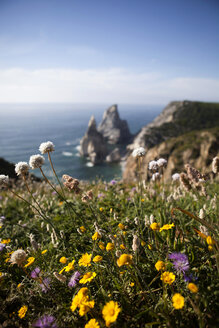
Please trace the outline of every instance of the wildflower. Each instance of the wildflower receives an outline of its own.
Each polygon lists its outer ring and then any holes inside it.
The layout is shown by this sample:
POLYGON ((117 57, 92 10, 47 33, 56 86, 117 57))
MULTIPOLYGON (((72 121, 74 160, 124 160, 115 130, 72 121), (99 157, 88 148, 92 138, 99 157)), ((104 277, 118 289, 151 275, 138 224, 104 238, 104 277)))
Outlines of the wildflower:
POLYGON ((42 251, 41 254, 43 255, 49 250, 46 249, 42 251))
POLYGON ((93 241, 94 239, 94 241, 102 237, 101 236, 97 231, 93 234, 92 239, 93 241))
POLYGON ((153 245, 149 244, 147 245, 149 250, 152 250, 152 246, 153 245))
POLYGON ((164 262, 159 260, 159 261, 156 262, 155 267, 157 271, 164 270, 165 270, 165 263, 164 262))
POLYGON ((84 266, 86 267, 91 265, 91 260, 92 254, 84 253, 86 254, 83 254, 81 258, 80 257, 78 264, 79 262, 79 266, 84 266))
POLYGON ((102 314, 105 321, 107 327, 109 327, 111 323, 115 322, 117 319, 118 315, 121 310, 119 307, 117 302, 111 301, 104 306, 104 307, 102 311, 102 314))
POLYGON ((99 242, 99 244, 98 244, 100 249, 103 250, 105 249, 105 246, 103 242, 99 242))
POLYGON ((126 248, 124 244, 121 244, 120 247, 120 249, 124 250, 126 248))
POLYGON ((77 295, 73 298, 72 303, 70 308, 73 313, 79 306, 79 315, 82 316, 86 314, 90 309, 94 307, 94 303, 95 304, 93 300, 90 301, 88 295, 88 289, 84 287, 80 289, 77 295))
POLYGON ((126 254, 122 254, 118 260, 117 261, 117 265, 120 267, 124 265, 128 265, 132 264, 132 255, 126 254))
POLYGON ((70 287, 75 287, 79 280, 80 274, 81 276, 80 272, 76 271, 71 277, 69 282, 68 285, 70 287))
POLYGON ((161 278, 160 278, 163 282, 168 284, 171 285, 175 280, 175 275, 171 272, 165 271, 165 272, 161 274, 161 278))
POLYGON ((159 180, 160 176, 161 175, 157 172, 153 174, 152 177, 152 181, 156 181, 159 180))
POLYGON ((134 287, 135 283, 133 282, 131 282, 130 285, 130 287, 134 287))
POLYGON ((188 270, 189 270, 189 264, 187 255, 179 252, 175 252, 171 254, 170 253, 169 258, 174 261, 173 263, 175 271, 183 272, 183 273, 188 270))
POLYGON ((89 301, 83 302, 81 303, 79 309, 79 315, 82 316, 86 315, 88 311, 89 313, 90 309, 94 307, 95 302, 92 300, 93 301, 89 301))
POLYGON ((150 228, 155 231, 158 230, 160 230, 160 225, 158 223, 154 222, 150 225, 150 228))
POLYGON ((124 230, 125 228, 125 226, 121 223, 119 223, 118 226, 121 230, 124 230))
POLYGON ((109 251, 113 250, 114 248, 115 247, 113 243, 107 243, 106 250, 109 251))
POLYGON ((34 279, 39 277, 39 275, 40 271, 41 271, 39 267, 37 267, 31 272, 30 276, 32 276, 30 277, 34 279))
POLYGON ((54 148, 54 144, 50 141, 45 142, 41 143, 39 149, 41 153, 41 154, 45 154, 51 152, 55 150, 54 148))
POLYGON ((22 318, 20 319, 24 318, 28 309, 29 308, 25 305, 26 306, 23 306, 19 309, 18 314, 19 318, 22 318))
POLYGON ((82 233, 84 233, 86 230, 87 229, 83 226, 82 226, 79 228, 82 233))
POLYGON ((2 240, 1 241, 2 244, 7 244, 11 242, 11 239, 4 239, 2 240))
POLYGON ((61 282, 65 282, 67 278, 65 278, 67 277, 63 275, 56 272, 53 273, 53 274, 57 280, 59 280, 61 282))
POLYGON ((38 154, 37 155, 33 155, 30 157, 29 164, 32 169, 41 168, 41 167, 44 163, 45 161, 44 157, 38 154))
POLYGON ((56 321, 55 317, 54 317, 50 315, 44 315, 44 316, 38 319, 33 325, 33 327, 44 328, 58 328, 58 327, 55 322, 56 321))
POLYGON ((0 251, 1 251, 7 246, 5 244, 1 243, 0 244, 0 251))
POLYGON ((219 171, 219 157, 214 157, 212 163, 212 169, 213 173, 217 174, 219 171))
POLYGON ((140 245, 140 240, 137 235, 134 235, 133 238, 132 249, 135 253, 136 252, 140 245))
POLYGON ((103 209, 101 206, 99 209, 102 213, 103 209))
POLYGON ((123 231, 123 232, 124 237, 127 233, 126 231, 123 231))
POLYGON ((63 271, 69 272, 73 270, 74 270, 74 264, 75 260, 74 260, 71 262, 61 270, 61 274, 63 271))
POLYGON ((184 298, 181 294, 177 293, 176 292, 172 298, 173 306, 176 309, 182 309, 184 306, 184 298))
POLYGON ((208 245, 213 246, 211 245, 215 244, 215 242, 212 238, 211 236, 207 236, 206 241, 208 245))
POLYGON ((47 292, 50 288, 50 279, 48 278, 44 278, 46 279, 43 279, 42 283, 40 285, 41 288, 44 293, 48 293, 47 292))
POLYGON ((146 242, 142 240, 141 242, 141 246, 144 247, 146 244, 146 242))
POLYGON ((33 257, 29 257, 27 260, 28 263, 24 266, 25 268, 31 265, 35 260, 35 258, 33 257))
POLYGON ((140 148, 136 148, 132 153, 132 155, 135 159, 137 157, 141 157, 145 156, 146 152, 144 148, 142 147, 138 147, 140 148))
POLYGON ((9 182, 9 177, 5 175, 0 175, 0 186, 3 185, 10 183, 9 182))
POLYGON ((29 165, 25 162, 18 162, 15 166, 15 171, 18 176, 20 175, 24 175, 27 174, 27 173, 29 169, 29 165))
POLYGON ((96 273, 94 272, 88 272, 84 274, 82 278, 83 279, 80 279, 79 283, 84 284, 93 280, 96 275, 96 273))
POLYGON ((161 158, 157 160, 157 163, 159 167, 163 167, 167 165, 167 160, 163 159, 165 158, 161 158))
POLYGON ((66 264, 67 262, 67 258, 63 256, 63 257, 60 258, 59 262, 63 264, 66 264))
POLYGON ((173 228, 175 226, 173 222, 172 224, 166 224, 160 228, 160 232, 164 230, 169 230, 173 228))
POLYGON ((97 319, 90 319, 90 320, 85 326, 85 328, 100 328, 100 327, 97 321, 95 320, 97 319))
POLYGON ((101 261, 102 261, 103 257, 99 255, 98 255, 93 258, 93 262, 97 263, 101 261))
POLYGON ((115 185, 117 183, 116 180, 114 180, 114 179, 110 181, 110 184, 115 185))
POLYGON ((197 293, 198 292, 198 288, 197 285, 196 285, 193 283, 189 283, 187 286, 188 289, 193 293, 197 293))
POLYGON ((158 166, 157 161, 152 160, 152 161, 149 162, 148 169, 152 171, 156 171, 158 168, 158 166))
POLYGON ((175 181, 179 180, 180 178, 180 174, 178 173, 176 173, 172 175, 172 180, 175 181))
POLYGON ((26 259, 26 254, 24 250, 20 249, 19 249, 15 251, 14 251, 11 256, 10 261, 13 264, 21 265, 26 259))

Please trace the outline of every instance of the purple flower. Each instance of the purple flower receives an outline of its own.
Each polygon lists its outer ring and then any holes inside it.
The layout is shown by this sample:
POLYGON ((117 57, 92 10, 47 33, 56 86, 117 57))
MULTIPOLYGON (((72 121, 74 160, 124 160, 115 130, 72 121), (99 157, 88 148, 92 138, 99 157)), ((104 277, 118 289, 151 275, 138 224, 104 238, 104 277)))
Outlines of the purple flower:
POLYGON ((69 287, 75 287, 78 282, 80 275, 81 275, 80 272, 76 271, 72 276, 70 279, 69 283, 68 284, 69 287))
POLYGON ((0 251, 2 251, 5 247, 6 245, 4 243, 0 243, 0 251))
POLYGON ((117 183, 116 180, 112 180, 111 179, 110 184, 115 185, 117 183))
POLYGON ((136 192, 136 187, 133 187, 131 190, 131 192, 136 192))
POLYGON ((173 260, 173 265, 175 270, 179 272, 184 272, 189 270, 189 264, 187 255, 179 252, 175 252, 169 255, 169 259, 173 260))
POLYGON ((44 293, 48 293, 47 292, 50 288, 49 283, 50 285, 50 279, 49 278, 45 278, 44 280, 43 278, 43 281, 40 285, 41 288, 44 293))
POLYGON ((4 199, 2 198, 4 197, 0 196, 0 200, 4 199))
POLYGON ((99 193, 98 196, 98 198, 104 197, 106 196, 102 193, 99 193))
POLYGON ((41 271, 39 267, 36 267, 31 273, 30 275, 32 279, 33 277, 33 279, 38 277, 40 272, 41 271))
POLYGON ((58 192, 54 191, 53 190, 52 195, 56 195, 57 193, 58 192))
POLYGON ((44 315, 44 316, 38 319, 33 325, 33 327, 46 328, 58 328, 55 322, 56 318, 50 315, 44 315))

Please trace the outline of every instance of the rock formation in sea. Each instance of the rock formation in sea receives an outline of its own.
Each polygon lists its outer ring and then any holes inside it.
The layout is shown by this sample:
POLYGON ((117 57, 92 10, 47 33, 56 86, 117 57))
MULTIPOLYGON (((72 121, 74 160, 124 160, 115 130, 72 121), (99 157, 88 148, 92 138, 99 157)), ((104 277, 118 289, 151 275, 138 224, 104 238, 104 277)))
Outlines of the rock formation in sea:
POLYGON ((104 161, 106 157, 107 153, 107 145, 101 133, 97 131, 96 122, 94 116, 91 116, 88 126, 88 128, 83 138, 81 139, 80 144, 80 155, 83 156, 88 157, 93 164, 98 164, 104 161))
POLYGON ((121 160, 121 156, 119 148, 115 148, 111 153, 110 152, 108 156, 107 154, 106 161, 106 162, 110 163, 114 163, 122 161, 121 160))
POLYGON ((98 131, 102 134, 109 144, 126 144, 130 142, 132 136, 129 130, 129 128, 126 120, 121 120, 118 111, 117 105, 113 105, 106 110, 103 115, 103 118, 101 122, 98 127, 98 131))

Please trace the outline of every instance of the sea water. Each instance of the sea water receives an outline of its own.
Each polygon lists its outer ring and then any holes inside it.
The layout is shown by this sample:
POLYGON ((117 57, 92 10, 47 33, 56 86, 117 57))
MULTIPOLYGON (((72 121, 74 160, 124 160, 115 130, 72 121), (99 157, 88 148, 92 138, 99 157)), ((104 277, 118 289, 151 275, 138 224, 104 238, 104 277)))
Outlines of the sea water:
MULTIPOLYGON (((42 142, 51 141, 55 144, 55 150, 52 154, 54 165, 58 175, 60 177, 64 174, 68 174, 76 178, 84 180, 92 180, 101 178, 107 181, 115 178, 119 179, 122 175, 122 168, 120 164, 103 164, 94 166, 88 159, 80 157, 79 152, 80 140, 86 132, 88 123, 91 115, 95 116, 97 124, 101 121, 104 110, 108 108, 111 104, 8 104, 0 104, 0 156, 13 163, 24 161, 28 162, 31 155, 39 153, 39 146, 42 142)), ((162 110, 163 106, 147 105, 118 105, 120 117, 127 120, 131 133, 135 134, 145 125, 152 121, 162 110)), ((47 159, 44 169, 48 177, 52 177, 52 172, 47 159)), ((41 176, 39 170, 34 170, 33 173, 37 176, 41 176)))

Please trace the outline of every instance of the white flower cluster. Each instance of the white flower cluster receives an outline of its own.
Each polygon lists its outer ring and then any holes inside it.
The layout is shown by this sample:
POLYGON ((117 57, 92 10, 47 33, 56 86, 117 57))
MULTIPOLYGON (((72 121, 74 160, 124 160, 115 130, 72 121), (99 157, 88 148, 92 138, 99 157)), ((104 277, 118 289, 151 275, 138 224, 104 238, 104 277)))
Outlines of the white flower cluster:
POLYGON ((0 175, 0 185, 8 184, 9 182, 9 177, 5 175, 0 175))
POLYGON ((180 174, 178 173, 176 173, 172 175, 172 180, 175 181, 179 180, 180 178, 180 174))
POLYGON ((141 157, 145 156, 146 152, 144 148, 142 147, 138 147, 140 148, 136 148, 132 153, 132 155, 135 159, 137 157, 141 157))
POLYGON ((167 164, 167 160, 163 159, 165 158, 161 158, 157 160, 158 161, 153 160, 149 162, 149 167, 148 165, 149 170, 153 171, 157 171, 159 169, 157 168, 165 167, 167 164))
POLYGON ((29 165, 25 162, 18 162, 15 166, 15 171, 17 175, 24 175, 28 172, 29 168, 29 165))
POLYGON ((30 157, 29 164, 32 169, 41 168, 41 167, 44 163, 45 161, 44 157, 38 154, 37 155, 33 155, 30 157))
POLYGON ((39 149, 41 153, 41 154, 45 154, 51 152, 55 150, 55 146, 54 145, 51 141, 49 141, 41 143, 39 149))
POLYGON ((11 256, 10 261, 12 264, 16 264, 21 265, 26 259, 26 252, 24 250, 20 249, 19 249, 15 251, 14 251, 11 256))

